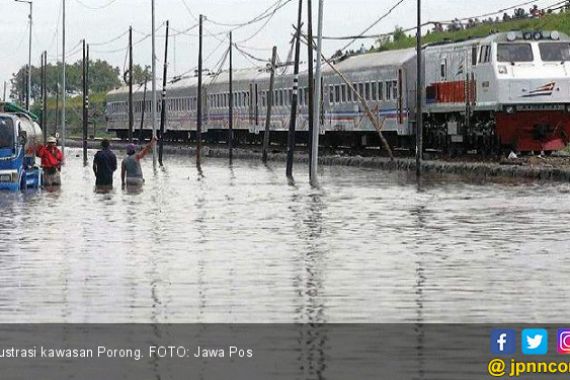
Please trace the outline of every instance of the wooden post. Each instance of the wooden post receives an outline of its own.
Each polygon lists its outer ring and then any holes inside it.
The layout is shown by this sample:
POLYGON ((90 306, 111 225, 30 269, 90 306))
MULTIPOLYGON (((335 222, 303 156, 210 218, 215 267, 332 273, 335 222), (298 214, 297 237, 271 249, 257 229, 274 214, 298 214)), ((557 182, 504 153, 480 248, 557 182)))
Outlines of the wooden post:
POLYGON ((159 136, 159 156, 158 158, 160 166, 163 166, 163 147, 164 135, 166 116, 166 93, 167 79, 168 57, 168 49, 169 27, 169 22, 167 19, 166 24, 166 31, 165 50, 163 72, 163 87, 162 91, 161 114, 161 118, 159 136))
POLYGON ((87 66, 86 59, 87 61, 86 42, 84 38, 82 42, 83 52, 82 69, 83 101, 82 118, 83 126, 82 130, 83 140, 83 162, 84 166, 87 166, 87 138, 88 130, 87 107, 87 66))
POLYGON ((265 127, 263 146, 263 154, 262 159, 264 163, 267 162, 268 156, 268 151, 270 139, 271 114, 272 110, 274 85, 276 65, 277 52, 277 48, 278 47, 274 46, 272 52, 270 80, 270 84, 269 89, 266 100, 267 109, 267 113, 265 127))
POLYGON ((312 177, 313 173, 312 168, 312 145, 314 122, 314 87, 313 64, 313 43, 312 20, 312 0, 307 0, 308 13, 307 17, 308 21, 307 25, 308 51, 308 130, 309 134, 308 138, 309 166, 310 180, 312 183, 312 177))
POLYGON ((228 137, 229 157, 231 163, 233 156, 233 117, 234 119, 233 112, 234 112, 233 107, 233 39, 232 32, 229 32, 229 39, 230 43, 229 50, 229 99, 230 100, 229 107, 229 128, 228 137))
POLYGON ((129 119, 128 134, 128 138, 129 144, 133 142, 134 113, 133 104, 133 52, 132 29, 132 25, 129 29, 129 84, 128 82, 129 90, 129 119))
POLYGON ((292 177, 295 145, 295 133, 297 113, 298 93, 299 71, 300 49, 302 14, 302 0, 299 0, 298 16, 296 36, 295 55, 293 86, 293 92, 291 104, 291 114, 288 135, 288 141, 287 162, 286 173, 287 177, 292 177))
POLYGON ((201 149, 201 145, 202 113, 202 65, 203 23, 203 15, 200 15, 199 20, 199 41, 198 64, 198 78, 197 101, 197 123, 196 138, 197 142, 196 159, 196 163, 198 167, 200 167, 201 149))

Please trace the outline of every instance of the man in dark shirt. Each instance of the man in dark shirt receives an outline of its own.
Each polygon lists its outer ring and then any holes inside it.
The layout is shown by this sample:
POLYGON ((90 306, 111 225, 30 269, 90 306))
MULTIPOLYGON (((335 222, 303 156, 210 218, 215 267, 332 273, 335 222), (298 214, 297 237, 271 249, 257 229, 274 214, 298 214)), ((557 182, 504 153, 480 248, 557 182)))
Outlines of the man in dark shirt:
POLYGON ((102 150, 98 151, 95 156, 93 165, 93 169, 96 176, 96 186, 113 187, 113 174, 117 167, 117 159, 115 155, 110 148, 110 144, 109 140, 105 139, 101 142, 102 150))

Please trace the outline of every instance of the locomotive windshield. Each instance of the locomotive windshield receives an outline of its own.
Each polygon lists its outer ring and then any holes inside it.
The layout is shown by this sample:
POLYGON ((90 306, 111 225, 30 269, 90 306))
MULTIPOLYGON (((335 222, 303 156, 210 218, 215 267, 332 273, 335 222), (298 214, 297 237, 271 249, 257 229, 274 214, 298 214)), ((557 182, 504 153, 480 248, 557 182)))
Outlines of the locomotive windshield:
POLYGON ((11 150, 14 146, 14 130, 12 118, 0 117, 0 149, 10 148, 11 150))
POLYGON ((534 59, 532 49, 530 43, 506 43, 502 44, 498 44, 497 57, 498 62, 532 62, 534 59))
POLYGON ((555 62, 570 61, 570 43, 542 43, 539 44, 541 56, 542 60, 546 62, 555 62))

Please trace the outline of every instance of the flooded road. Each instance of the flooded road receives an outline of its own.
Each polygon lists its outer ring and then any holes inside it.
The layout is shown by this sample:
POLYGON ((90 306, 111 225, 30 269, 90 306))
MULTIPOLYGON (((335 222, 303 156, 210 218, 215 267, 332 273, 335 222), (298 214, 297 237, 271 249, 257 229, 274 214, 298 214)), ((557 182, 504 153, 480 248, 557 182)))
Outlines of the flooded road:
POLYGON ((566 184, 475 184, 454 179, 427 178, 420 190, 410 175, 347 167, 322 167, 322 190, 310 189, 306 167, 296 166, 297 184, 290 187, 284 175, 284 163, 272 163, 267 167, 252 161, 236 161, 231 169, 225 160, 205 159, 201 178, 190 158, 176 156, 165 157, 166 168, 153 175, 151 158, 143 164, 147 182, 141 194, 127 194, 119 188, 108 194, 95 193, 91 167, 85 168, 73 149, 63 174, 62 191, 0 195, 0 322, 430 322, 554 322, 566 315, 570 269, 568 219, 570 212, 570 187, 566 184))

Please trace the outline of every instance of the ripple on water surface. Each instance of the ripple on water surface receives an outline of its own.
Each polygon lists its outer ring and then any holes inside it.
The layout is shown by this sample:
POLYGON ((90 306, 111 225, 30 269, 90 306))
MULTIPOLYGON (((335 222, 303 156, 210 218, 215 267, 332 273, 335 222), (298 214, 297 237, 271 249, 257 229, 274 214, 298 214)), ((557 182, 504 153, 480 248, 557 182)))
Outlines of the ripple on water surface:
POLYGON ((152 173, 152 159, 143 163, 147 181, 143 193, 129 194, 117 189, 107 194, 94 193, 92 172, 72 153, 63 174, 64 187, 61 191, 19 194, 0 194, 0 322, 441 322, 554 321, 564 315, 570 274, 566 217, 570 210, 567 184, 474 184, 455 178, 427 178, 420 189, 408 174, 344 167, 322 168, 322 190, 310 189, 305 166, 296 166, 297 184, 290 186, 284 176, 284 164, 238 161, 230 168, 225 160, 205 160, 203 177, 199 177, 192 160, 181 156, 166 157, 166 169, 152 173))

